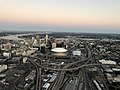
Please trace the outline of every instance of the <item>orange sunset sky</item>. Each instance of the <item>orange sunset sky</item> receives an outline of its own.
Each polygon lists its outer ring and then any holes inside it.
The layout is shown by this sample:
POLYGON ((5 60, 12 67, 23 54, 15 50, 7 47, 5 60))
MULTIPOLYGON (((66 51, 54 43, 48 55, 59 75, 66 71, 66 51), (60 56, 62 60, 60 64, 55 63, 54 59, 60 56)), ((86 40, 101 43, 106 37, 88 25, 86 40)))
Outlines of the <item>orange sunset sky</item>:
POLYGON ((16 27, 15 25, 19 26, 20 28, 20 25, 34 26, 39 26, 43 25, 55 27, 57 26, 62 27, 86 27, 84 28, 89 27, 102 28, 102 29, 107 28, 111 30, 114 28, 115 28, 117 32, 120 32, 120 0, 0 0, 0 29, 2 30, 11 29, 11 30, 16 27), (12 22, 12 26, 11 24, 12 22))

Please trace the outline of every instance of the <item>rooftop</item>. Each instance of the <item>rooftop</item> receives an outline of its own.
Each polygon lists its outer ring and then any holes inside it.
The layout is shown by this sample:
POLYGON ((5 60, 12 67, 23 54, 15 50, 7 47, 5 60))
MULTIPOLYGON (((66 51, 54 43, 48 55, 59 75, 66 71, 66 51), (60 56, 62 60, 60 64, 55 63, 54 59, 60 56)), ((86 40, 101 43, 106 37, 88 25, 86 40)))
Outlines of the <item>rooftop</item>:
POLYGON ((52 52, 61 53, 67 52, 67 50, 63 48, 53 48, 55 49, 51 49, 52 52))

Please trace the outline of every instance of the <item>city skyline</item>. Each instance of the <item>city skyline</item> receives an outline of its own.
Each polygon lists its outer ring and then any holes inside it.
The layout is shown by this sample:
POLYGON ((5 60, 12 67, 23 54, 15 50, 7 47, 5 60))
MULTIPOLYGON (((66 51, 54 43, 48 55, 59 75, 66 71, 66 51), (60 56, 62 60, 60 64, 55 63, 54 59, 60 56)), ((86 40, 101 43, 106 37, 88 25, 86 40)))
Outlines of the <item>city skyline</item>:
POLYGON ((0 0, 0 30, 13 30, 18 31, 16 30, 31 31, 54 31, 79 32, 85 32, 112 33, 120 33, 120 1, 118 0, 93 0, 74 0, 74 2, 71 0, 52 0, 50 1, 46 0, 42 1, 36 0, 37 1, 31 0, 25 0, 27 1, 21 0, 0 0))

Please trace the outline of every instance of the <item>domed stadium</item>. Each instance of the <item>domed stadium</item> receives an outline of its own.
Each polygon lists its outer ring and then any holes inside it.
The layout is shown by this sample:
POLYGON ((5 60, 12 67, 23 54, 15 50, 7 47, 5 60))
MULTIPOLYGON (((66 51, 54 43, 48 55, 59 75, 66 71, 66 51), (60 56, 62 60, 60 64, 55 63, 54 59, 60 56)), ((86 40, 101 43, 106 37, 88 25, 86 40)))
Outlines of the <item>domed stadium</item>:
POLYGON ((67 50, 63 48, 55 48, 50 50, 55 53, 64 53, 68 51, 69 50, 67 50))

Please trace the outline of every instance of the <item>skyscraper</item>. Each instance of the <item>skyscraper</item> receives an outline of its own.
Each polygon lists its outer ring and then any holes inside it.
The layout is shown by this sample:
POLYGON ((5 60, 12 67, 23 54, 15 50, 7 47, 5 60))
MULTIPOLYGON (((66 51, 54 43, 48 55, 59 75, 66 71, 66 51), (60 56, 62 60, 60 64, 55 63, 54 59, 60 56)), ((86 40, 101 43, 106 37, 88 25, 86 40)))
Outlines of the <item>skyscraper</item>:
POLYGON ((46 43, 47 46, 48 42, 48 34, 46 32, 46 39, 45 37, 46 43))

